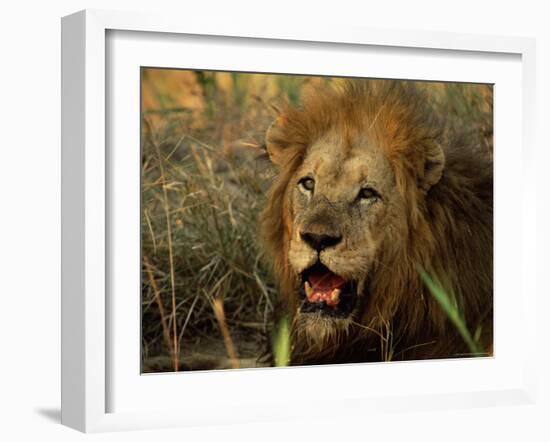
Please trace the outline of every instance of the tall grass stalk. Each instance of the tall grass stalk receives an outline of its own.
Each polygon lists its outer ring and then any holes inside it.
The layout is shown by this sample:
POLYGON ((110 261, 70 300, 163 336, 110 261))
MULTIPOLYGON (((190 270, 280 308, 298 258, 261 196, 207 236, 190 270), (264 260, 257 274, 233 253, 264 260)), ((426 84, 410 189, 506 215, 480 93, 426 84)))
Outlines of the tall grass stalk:
POLYGON ((172 232, 170 212, 170 206, 167 191, 167 182, 165 176, 163 157, 158 142, 152 140, 152 144, 154 145, 158 159, 158 163, 161 181, 160 185, 162 189, 163 200, 163 204, 166 220, 167 236, 169 259, 171 288, 172 318, 172 335, 174 352, 173 353, 173 363, 174 371, 179 371, 179 346, 177 324, 177 309, 175 287, 175 276, 172 237, 172 232))
POLYGON ((157 305, 159 312, 160 320, 163 333, 163 337, 166 345, 171 355, 173 361, 175 357, 175 350, 173 346, 171 341, 169 328, 166 320, 166 316, 159 289, 154 276, 153 272, 153 268, 148 257, 144 255, 143 258, 145 270, 148 276, 149 281, 153 292, 155 301, 157 305))
POLYGON ((230 334, 225 315, 225 313, 222 298, 215 298, 212 303, 213 311, 220 328, 223 338, 225 347, 230 360, 231 366, 233 368, 239 368, 240 366, 235 350, 234 344, 230 334))

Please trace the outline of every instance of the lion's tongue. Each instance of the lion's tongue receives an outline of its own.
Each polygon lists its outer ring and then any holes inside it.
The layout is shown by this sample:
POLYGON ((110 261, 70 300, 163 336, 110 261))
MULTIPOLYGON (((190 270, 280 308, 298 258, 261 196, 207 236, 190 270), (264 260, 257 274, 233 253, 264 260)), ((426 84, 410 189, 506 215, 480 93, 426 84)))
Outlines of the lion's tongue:
POLYGON ((328 306, 335 307, 339 302, 341 289, 345 284, 344 279, 337 275, 329 272, 314 272, 308 276, 308 283, 309 287, 306 288, 306 292, 307 298, 310 303, 325 302, 328 306))

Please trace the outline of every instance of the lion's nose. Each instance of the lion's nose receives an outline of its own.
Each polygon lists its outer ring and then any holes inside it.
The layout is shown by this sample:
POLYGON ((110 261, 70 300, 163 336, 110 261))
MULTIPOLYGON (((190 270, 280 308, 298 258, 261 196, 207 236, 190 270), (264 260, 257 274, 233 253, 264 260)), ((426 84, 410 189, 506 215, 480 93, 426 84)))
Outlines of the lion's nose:
POLYGON ((301 232, 300 235, 303 241, 307 243, 311 247, 315 250, 319 252, 329 247, 332 247, 336 245, 341 241, 342 237, 341 235, 320 234, 308 232, 301 232))

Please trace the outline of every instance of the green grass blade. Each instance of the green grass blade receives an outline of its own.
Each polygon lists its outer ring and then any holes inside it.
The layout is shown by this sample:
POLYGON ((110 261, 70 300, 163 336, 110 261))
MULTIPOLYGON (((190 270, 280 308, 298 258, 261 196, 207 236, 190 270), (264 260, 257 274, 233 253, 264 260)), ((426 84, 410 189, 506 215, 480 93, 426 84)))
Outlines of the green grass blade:
POLYGON ((288 366, 290 361, 290 334, 289 330, 288 321, 285 317, 279 323, 275 336, 273 344, 273 350, 275 361, 275 366, 280 367, 288 366))
POLYGON ((420 270, 420 274, 423 281, 433 296, 455 326, 467 345, 471 353, 480 355, 485 353, 480 348, 475 339, 473 339, 465 323, 465 322, 456 306, 451 301, 451 300, 445 291, 437 284, 434 281, 425 271, 420 270))

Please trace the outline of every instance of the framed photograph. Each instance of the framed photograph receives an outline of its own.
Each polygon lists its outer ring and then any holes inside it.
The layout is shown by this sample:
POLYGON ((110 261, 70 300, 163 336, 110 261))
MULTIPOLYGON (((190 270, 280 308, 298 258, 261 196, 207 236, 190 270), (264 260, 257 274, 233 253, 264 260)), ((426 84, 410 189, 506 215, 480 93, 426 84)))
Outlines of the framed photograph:
POLYGON ((534 43, 531 39, 314 26, 292 30, 202 22, 182 25, 169 17, 102 11, 83 11, 62 19, 62 242, 62 423, 85 432, 284 419, 327 412, 344 416, 376 412, 532 403, 536 392, 532 360, 535 312, 533 175, 534 43))

